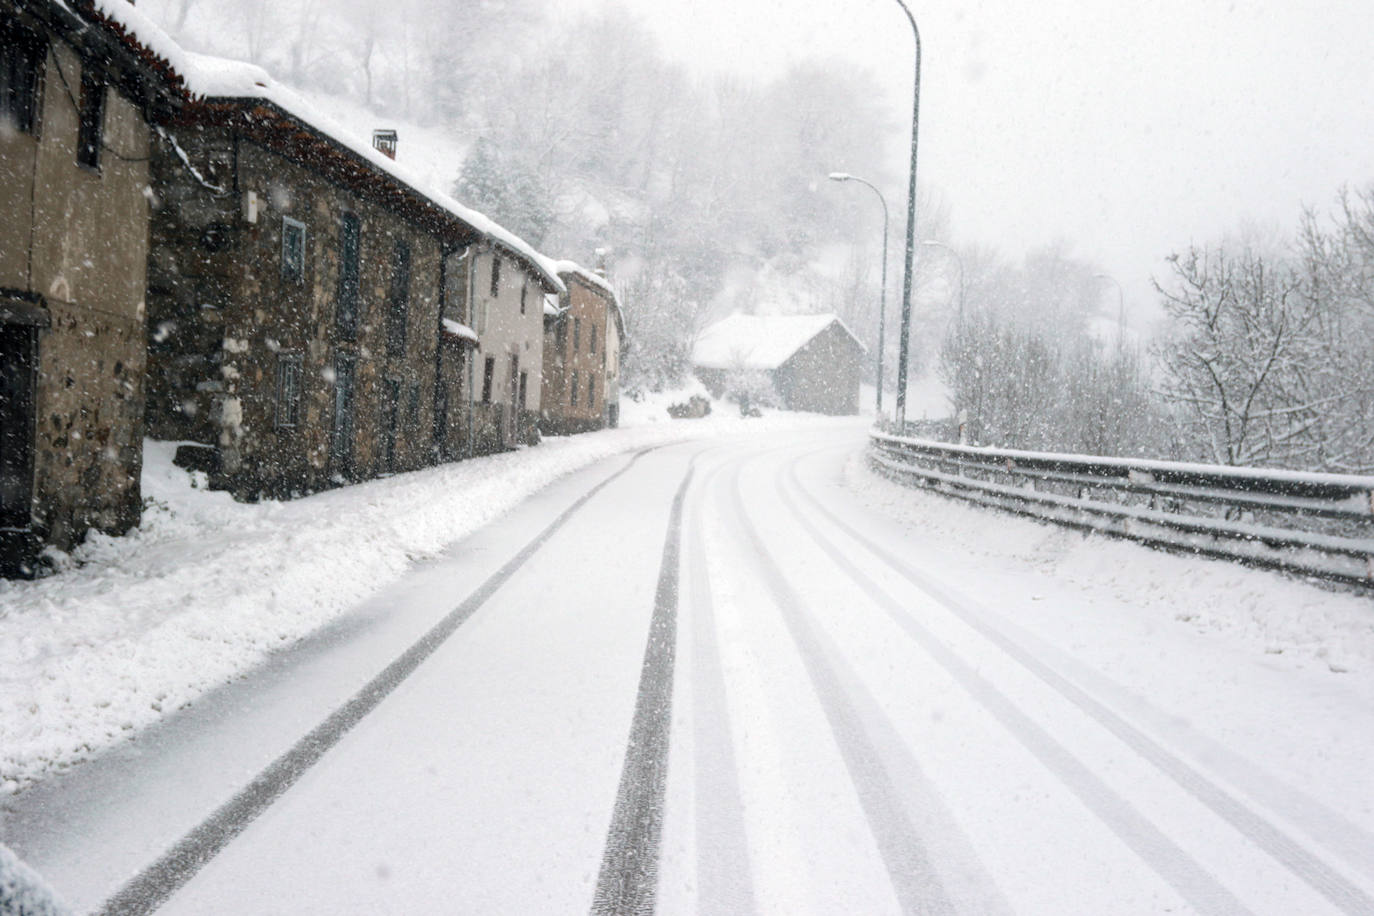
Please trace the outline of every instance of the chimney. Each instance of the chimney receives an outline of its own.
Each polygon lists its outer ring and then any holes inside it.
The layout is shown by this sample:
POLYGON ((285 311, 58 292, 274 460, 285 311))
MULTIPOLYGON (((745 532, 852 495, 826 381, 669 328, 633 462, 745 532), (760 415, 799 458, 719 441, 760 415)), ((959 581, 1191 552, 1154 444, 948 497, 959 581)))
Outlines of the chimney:
POLYGON ((395 160, 398 140, 397 130, 388 129, 374 129, 372 139, 375 148, 391 159, 395 160))
POLYGON ((596 248, 594 253, 596 261, 595 274, 603 278, 607 278, 608 252, 606 248, 596 248))

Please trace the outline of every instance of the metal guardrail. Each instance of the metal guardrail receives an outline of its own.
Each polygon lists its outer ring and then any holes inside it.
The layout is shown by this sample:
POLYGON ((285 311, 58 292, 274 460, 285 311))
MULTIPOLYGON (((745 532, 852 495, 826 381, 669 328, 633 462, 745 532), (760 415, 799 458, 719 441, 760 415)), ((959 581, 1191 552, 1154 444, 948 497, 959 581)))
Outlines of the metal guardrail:
POLYGON ((1374 477, 1310 473, 970 447, 874 432, 871 436, 870 465, 887 476, 954 497, 1077 529, 1138 541, 1157 548, 1229 560, 1374 589, 1374 477))

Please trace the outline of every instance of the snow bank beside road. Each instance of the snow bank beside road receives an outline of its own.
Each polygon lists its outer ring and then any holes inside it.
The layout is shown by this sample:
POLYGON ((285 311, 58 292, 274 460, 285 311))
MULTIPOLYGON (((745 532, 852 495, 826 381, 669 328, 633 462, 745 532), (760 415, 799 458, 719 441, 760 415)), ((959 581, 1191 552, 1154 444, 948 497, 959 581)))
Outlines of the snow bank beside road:
POLYGON ((747 422, 720 411, 707 420, 669 422, 548 440, 535 448, 432 468, 286 502, 236 503, 226 493, 193 488, 193 477, 170 463, 174 445, 149 442, 145 453, 144 494, 151 503, 138 530, 121 539, 94 535, 77 552, 69 570, 37 582, 0 582, 0 792, 14 792, 55 768, 71 765, 117 743, 218 685, 248 672, 270 653, 304 638, 406 571, 408 567, 484 525, 555 479, 603 458, 643 447, 682 440, 838 422, 807 415, 780 413, 747 422))
POLYGON ((1374 697, 1374 609, 1367 595, 1330 590, 1278 574, 1229 562, 1172 554, 1019 517, 895 483, 873 472, 859 457, 848 464, 848 483, 869 505, 922 532, 922 537, 965 558, 971 567, 992 570, 1025 568, 1047 573, 1089 606, 1138 617, 1147 626, 1182 626, 1264 660, 1271 668, 1316 669, 1339 675, 1353 674, 1374 697))

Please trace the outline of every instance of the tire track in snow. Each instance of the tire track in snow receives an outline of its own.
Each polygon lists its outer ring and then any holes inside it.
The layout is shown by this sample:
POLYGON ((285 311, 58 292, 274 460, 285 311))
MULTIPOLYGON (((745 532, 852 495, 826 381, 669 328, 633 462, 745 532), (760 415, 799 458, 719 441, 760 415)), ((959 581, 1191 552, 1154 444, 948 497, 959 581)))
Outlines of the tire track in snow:
POLYGON ((676 638, 682 510, 697 458, 694 454, 672 504, 637 697, 625 760, 591 911, 596 916, 619 914, 652 914, 655 904, 658 856, 661 841, 669 746, 676 638))
POLYGON ((1251 912, 1238 898, 1128 801, 1111 788, 1073 754, 928 630, 918 624, 901 604, 856 567, 820 529, 798 509, 797 504, 779 485, 779 493, 799 524, 841 570, 914 641, 942 667, 1020 743, 1126 845, 1199 912, 1232 916, 1251 912))
POLYGON ((596 494, 630 470, 638 460, 661 445, 636 451, 625 466, 589 489, 434 626, 334 712, 269 765, 232 798, 116 892, 95 912, 100 916, 139 916, 153 912, 241 833, 427 659, 596 494))
MULTIPOLYGON (((804 602, 785 578, 744 508, 739 467, 735 468, 731 501, 740 526, 757 559, 768 588, 772 591, 834 737, 880 853, 902 911, 908 914, 953 914, 958 912, 906 807, 896 785, 864 723, 864 717, 850 700, 844 683, 848 680, 838 669, 840 661, 827 650, 803 610, 804 602)), ((919 774, 903 773, 903 780, 918 778, 919 774)))
MULTIPOLYGON (((801 485, 794 461, 787 477, 790 484, 823 517, 920 590, 932 598, 1136 752, 1255 845, 1345 913, 1355 916, 1374 913, 1374 897, 1297 842, 1274 824, 1242 803, 1221 787, 989 624, 981 615, 940 584, 914 570, 888 550, 846 523, 801 485)), ((794 512, 816 539, 825 537, 797 511, 793 502, 794 512)), ((843 560, 839 551, 830 547, 838 563, 843 560)), ((900 617, 910 620, 904 610, 900 617)))
MULTIPOLYGON (((717 624, 705 561, 706 543, 700 516, 705 499, 697 498, 694 516, 693 534, 687 564, 692 599, 690 605, 693 667, 692 686, 693 700, 694 750, 698 912, 746 916, 756 911, 736 754, 731 733, 731 720, 725 678, 717 638, 717 624)), ((715 469, 701 483, 698 494, 708 492, 720 469, 715 469)))

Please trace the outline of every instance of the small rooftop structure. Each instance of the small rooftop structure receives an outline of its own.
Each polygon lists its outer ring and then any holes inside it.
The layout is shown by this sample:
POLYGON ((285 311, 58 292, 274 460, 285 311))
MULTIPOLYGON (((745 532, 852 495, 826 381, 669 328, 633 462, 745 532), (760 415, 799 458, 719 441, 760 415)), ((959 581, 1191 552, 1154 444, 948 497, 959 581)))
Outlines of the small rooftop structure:
POLYGON ((391 159, 395 161, 398 142, 398 132, 393 129, 374 129, 372 135, 373 147, 391 159))

